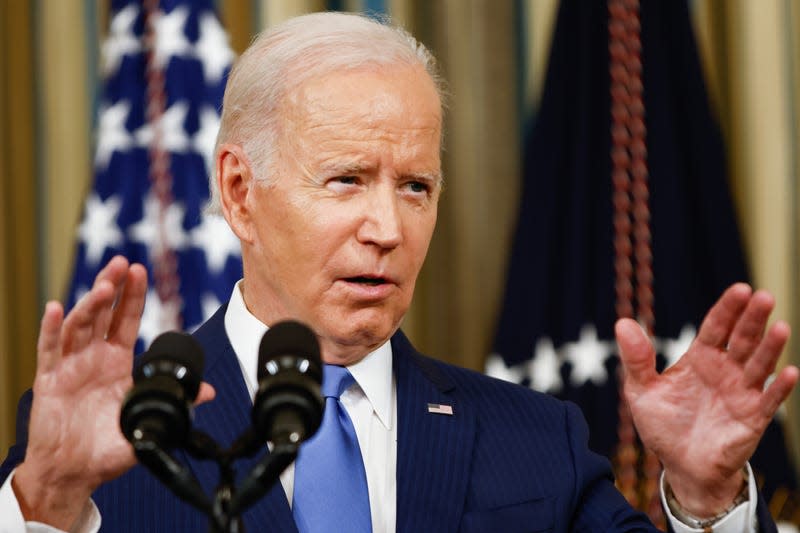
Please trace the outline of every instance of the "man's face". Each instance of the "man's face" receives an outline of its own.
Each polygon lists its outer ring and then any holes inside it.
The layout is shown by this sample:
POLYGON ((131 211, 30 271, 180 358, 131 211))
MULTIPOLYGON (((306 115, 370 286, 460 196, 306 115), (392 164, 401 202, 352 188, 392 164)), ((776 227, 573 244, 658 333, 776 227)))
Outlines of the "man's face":
POLYGON ((396 331, 411 302, 415 284, 435 226, 440 185, 440 147, 441 119, 440 102, 431 79, 422 68, 395 66, 334 73, 305 83, 287 99, 272 184, 252 187, 247 199, 252 217, 249 242, 242 242, 245 265, 244 297, 250 311, 269 325, 288 317, 308 323, 320 337, 325 362, 348 365, 359 360, 388 339, 396 331))

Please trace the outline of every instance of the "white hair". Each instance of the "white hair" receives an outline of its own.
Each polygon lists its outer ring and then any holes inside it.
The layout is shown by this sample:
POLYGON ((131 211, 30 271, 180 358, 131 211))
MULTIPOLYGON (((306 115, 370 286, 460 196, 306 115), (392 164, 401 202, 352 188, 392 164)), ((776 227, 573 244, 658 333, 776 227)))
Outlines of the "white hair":
MULTIPOLYGON (((336 71, 354 69, 370 65, 399 65, 422 66, 434 81, 442 106, 444 93, 434 57, 427 49, 405 30, 360 14, 329 12, 319 12, 293 18, 260 34, 239 58, 230 72, 224 95, 221 122, 214 151, 216 157, 222 143, 233 143, 242 147, 258 180, 267 180, 270 176, 269 168, 274 158, 280 133, 281 107, 288 95, 307 80, 336 71)), ((214 167, 209 181, 211 197, 206 211, 219 214, 221 209, 214 167)))

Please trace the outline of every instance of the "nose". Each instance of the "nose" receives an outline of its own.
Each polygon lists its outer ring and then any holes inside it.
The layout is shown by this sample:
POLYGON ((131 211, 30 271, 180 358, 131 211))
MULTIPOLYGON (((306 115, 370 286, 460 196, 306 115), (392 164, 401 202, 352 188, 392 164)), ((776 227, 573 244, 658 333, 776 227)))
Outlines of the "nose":
POLYGON ((366 204, 362 222, 359 227, 357 235, 359 242, 366 244, 373 244, 388 250, 396 248, 402 241, 402 220, 400 210, 399 199, 393 187, 382 187, 371 190, 369 194, 369 200, 366 204))

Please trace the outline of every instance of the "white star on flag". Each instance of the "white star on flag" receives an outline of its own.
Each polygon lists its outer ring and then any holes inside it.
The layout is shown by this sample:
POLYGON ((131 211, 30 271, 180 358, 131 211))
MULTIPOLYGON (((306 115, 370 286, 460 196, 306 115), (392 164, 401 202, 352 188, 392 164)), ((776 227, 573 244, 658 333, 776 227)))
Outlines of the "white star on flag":
POLYGON ((195 45, 195 51, 198 59, 202 62, 205 77, 208 82, 215 83, 220 81, 226 69, 234 59, 234 53, 229 47, 227 35, 215 17, 208 13, 200 17, 199 30, 200 36, 195 45))
POLYGON ((131 225, 128 231, 131 240, 142 243, 151 251, 161 251, 164 247, 175 250, 181 250, 188 244, 188 237, 183 228, 184 208, 180 203, 176 202, 170 204, 162 211, 161 201, 151 192, 144 202, 144 216, 138 223, 131 225))
POLYGON ((598 385, 604 384, 608 378, 605 362, 614 349, 613 343, 602 341, 598 338, 595 327, 590 324, 586 324, 581 328, 580 337, 577 342, 566 343, 561 349, 563 351, 565 360, 573 364, 570 376, 570 381, 575 386, 581 385, 590 380, 598 385))
POLYGON ((116 151, 124 152, 130 148, 133 144, 131 136, 125 125, 130 111, 130 104, 123 99, 111 106, 105 106, 101 108, 97 135, 97 141, 95 159, 95 165, 99 170, 103 170, 107 167, 112 155, 116 151))
POLYGON ((194 135, 192 139, 192 146, 195 151, 203 156, 207 171, 210 175, 213 171, 213 167, 214 147, 219 129, 220 121, 218 113, 212 107, 206 106, 199 111, 200 126, 198 130, 194 135))
POLYGON ((666 368, 670 367, 676 363, 688 349, 696 336, 696 328, 691 324, 686 324, 681 330, 678 339, 656 339, 656 344, 657 350, 665 356, 666 360, 666 368))
POLYGON ((175 153, 183 153, 189 148, 189 139, 183 126, 185 122, 188 111, 188 104, 184 101, 178 101, 167 109, 156 124, 146 124, 137 130, 135 134, 138 145, 142 147, 149 147, 154 139, 154 131, 159 128, 160 134, 159 143, 159 147, 167 151, 175 153))
POLYGON ((110 31, 108 37, 102 45, 103 69, 104 76, 108 76, 116 72, 124 56, 135 53, 141 50, 141 45, 138 38, 134 35, 133 26, 139 13, 139 9, 134 5, 128 5, 117 13, 111 20, 110 31))
MULTIPOLYGON (((493 353, 487 358, 486 367, 486 373, 491 376, 502 380, 514 383, 521 383, 527 373, 521 365, 507 366, 499 354, 493 353)), ((527 364, 524 368, 527 369, 527 364)))
POLYGON ((554 348, 551 339, 544 337, 538 340, 535 349, 534 357, 528 362, 529 374, 532 388, 544 392, 558 392, 562 387, 562 380, 560 371, 562 362, 558 354, 554 348))
POLYGON ((176 300, 165 302, 161 300, 156 292, 151 289, 147 293, 139 331, 139 336, 143 341, 146 346, 150 346, 154 338, 165 331, 176 330, 182 329, 178 319, 180 311, 180 301, 176 300))
POLYGON ((104 203, 98 195, 93 193, 87 198, 84 218, 78 228, 79 240, 85 244, 87 262, 93 265, 97 265, 101 259, 105 250, 119 245, 123 240, 123 235, 119 228, 116 220, 121 207, 121 199, 115 196, 111 196, 104 203))
POLYGON ((205 252, 207 265, 212 272, 219 273, 224 269, 228 257, 239 257, 241 249, 239 241, 222 216, 208 215, 202 218, 201 224, 195 227, 190 234, 191 242, 194 247, 201 248, 205 252))
POLYGON ((155 35, 155 59, 156 65, 162 68, 166 66, 172 56, 181 56, 190 51, 191 47, 184 32, 184 27, 189 14, 188 7, 184 6, 174 8, 169 14, 158 12, 154 23, 155 35))

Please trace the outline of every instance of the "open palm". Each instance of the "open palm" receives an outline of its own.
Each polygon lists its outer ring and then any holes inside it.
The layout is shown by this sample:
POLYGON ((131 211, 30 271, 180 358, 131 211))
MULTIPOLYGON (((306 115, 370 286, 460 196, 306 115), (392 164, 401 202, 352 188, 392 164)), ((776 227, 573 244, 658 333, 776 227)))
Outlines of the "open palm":
POLYGON ((765 381, 774 370, 779 356, 789 336, 789 326, 780 320, 766 330, 766 324, 774 305, 774 299, 764 291, 753 292, 746 284, 735 284, 725 292, 707 315, 696 338, 686 353, 677 363, 660 375, 655 371, 655 351, 652 344, 636 323, 628 319, 619 320, 616 330, 625 376, 624 386, 635 424, 644 444, 658 456, 664 467, 667 480, 684 508, 702 515, 724 509, 733 499, 743 483, 741 470, 752 454, 771 419, 798 379, 798 368, 786 367, 765 390, 765 381))
POLYGON ((73 470, 62 473, 70 477, 83 478, 91 488, 118 475, 134 464, 135 460, 130 446, 119 431, 119 411, 122 398, 132 383, 131 372, 133 352, 146 290, 146 272, 141 265, 129 266, 122 257, 112 260, 98 276, 94 285, 64 320, 61 305, 52 301, 47 305, 41 326, 28 448, 26 459, 41 458, 59 462, 73 470))

